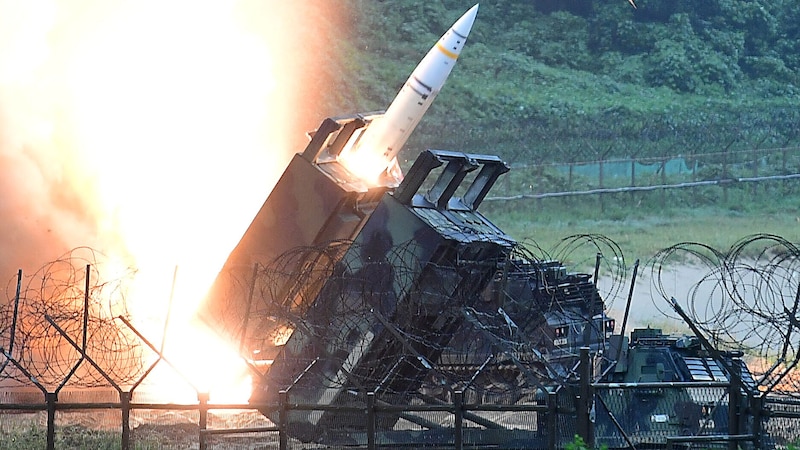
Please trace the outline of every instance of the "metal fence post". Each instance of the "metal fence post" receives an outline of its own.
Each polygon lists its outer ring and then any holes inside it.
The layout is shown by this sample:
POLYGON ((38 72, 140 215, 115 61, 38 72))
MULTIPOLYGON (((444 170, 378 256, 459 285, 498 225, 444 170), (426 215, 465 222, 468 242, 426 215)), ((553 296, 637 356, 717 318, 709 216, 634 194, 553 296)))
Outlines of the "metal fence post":
POLYGON ((550 450, 556 450, 558 440, 557 437, 557 432, 558 396, 557 392, 548 392, 547 397, 547 431, 548 435, 547 440, 547 448, 550 450))
MULTIPOLYGON (((604 188, 604 162, 601 158, 598 165, 599 169, 598 176, 598 180, 599 188, 602 189, 604 188)), ((605 213, 605 209, 604 196, 602 192, 598 194, 598 198, 600 206, 601 213, 605 213)))
POLYGON ((122 422, 122 439, 121 446, 122 450, 130 450, 130 410, 131 392, 119 392, 121 406, 122 422))
POLYGON ((762 415, 764 408, 764 403, 765 397, 761 395, 750 397, 750 406, 753 416, 752 421, 753 419, 752 431, 754 448, 759 449, 763 448, 763 438, 762 415))
MULTIPOLYGON (((741 396, 741 387, 737 376, 731 376, 728 395, 729 399, 728 435, 736 435, 740 434, 740 411, 742 407, 741 396)), ((736 450, 738 446, 736 441, 728 441, 728 448, 731 450, 736 450)))
POLYGON ((287 434, 288 420, 288 392, 284 390, 279 392, 279 422, 278 426, 279 430, 279 446, 280 450, 288 450, 288 438, 287 434))
MULTIPOLYGON (((631 177, 630 186, 635 188, 636 184, 636 161, 635 157, 630 159, 631 167, 631 177)), ((630 205, 633 206, 635 205, 636 196, 635 191, 631 190, 630 193, 630 205)))
MULTIPOLYGON (((785 147, 781 149, 781 175, 788 175, 787 168, 787 150, 785 147)), ((788 180, 783 180, 783 194, 789 194, 788 184, 788 180)))
MULTIPOLYGON (((667 165, 670 159, 666 158, 661 162, 661 182, 662 186, 667 186, 667 165)), ((662 188, 660 191, 661 197, 661 204, 662 208, 666 208, 666 189, 662 188)))
POLYGON ((376 423, 375 400, 375 392, 367 392, 367 446, 369 450, 374 450, 376 447, 376 423))
POLYGON ((457 390, 454 393, 454 412, 455 416, 454 431, 454 446, 456 450, 462 450, 463 448, 463 391, 457 390))
MULTIPOLYGON (((728 168, 728 147, 725 147, 723 154, 723 158, 722 179, 726 181, 729 177, 728 168)), ((728 201, 728 182, 722 184, 723 194, 723 200, 726 206, 728 201)), ((733 142, 730 143, 729 146, 733 144, 733 142)))
POLYGON ((46 392, 45 396, 47 412, 47 450, 55 450, 55 415, 58 392, 46 392))
POLYGON ((731 379, 730 385, 729 402, 731 407, 730 410, 730 417, 732 421, 729 425, 729 434, 734 435, 740 434, 742 430, 741 424, 742 410, 744 406, 742 400, 742 393, 741 384, 737 377, 730 377, 731 379))
MULTIPOLYGON (((758 148, 754 148, 752 152, 753 156, 752 167, 752 177, 757 179, 759 172, 759 153, 758 148)), ((754 199, 757 195, 757 191, 758 183, 752 183, 752 189, 751 194, 754 199)))
MULTIPOLYGON (((571 160, 568 166, 568 179, 567 186, 569 191, 573 191, 574 175, 574 167, 575 163, 574 160, 571 160)), ((567 196, 568 203, 572 203, 572 196, 567 196)))
POLYGON ((199 403, 199 444, 200 450, 207 450, 206 434, 208 415, 208 409, 209 393, 205 392, 198 392, 197 396, 199 403))
POLYGON ((579 399, 577 406, 577 428, 578 434, 591 449, 593 441, 590 431, 590 411, 591 397, 590 393, 591 375, 591 367, 590 362, 589 347, 580 347, 580 362, 579 399))

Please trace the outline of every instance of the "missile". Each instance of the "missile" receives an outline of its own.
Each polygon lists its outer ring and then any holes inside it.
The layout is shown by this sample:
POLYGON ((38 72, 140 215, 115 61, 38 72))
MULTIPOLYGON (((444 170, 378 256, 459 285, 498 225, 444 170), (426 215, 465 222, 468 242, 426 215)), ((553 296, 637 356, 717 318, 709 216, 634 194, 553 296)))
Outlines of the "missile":
POLYGON ((339 158, 348 169, 365 179, 376 179, 387 173, 396 178, 402 178, 396 163, 396 156, 441 89, 452 70, 463 48, 476 17, 479 5, 476 4, 457 20, 431 49, 412 72, 410 76, 383 115, 375 120, 360 136, 354 136, 352 144, 342 152, 339 158))
MULTIPOLYGON (((317 130, 310 135, 311 140, 303 151, 294 156, 239 242, 231 252, 210 289, 199 316, 223 335, 239 328, 240 317, 247 317, 253 296, 246 289, 253 277, 254 267, 270 267, 280 261, 280 268, 290 274, 305 259, 285 256, 301 254, 295 251, 308 247, 323 248, 331 242, 341 242, 354 239, 371 215, 374 207, 386 192, 398 186, 403 178, 395 157, 444 83, 462 49, 478 10, 477 4, 457 21, 421 61, 390 106, 382 115, 368 113, 345 117, 325 119, 317 130), (368 167, 363 164, 367 161, 377 163, 368 167)), ((247 356, 252 358, 256 349, 260 358, 271 359, 276 347, 265 345, 265 339, 247 338, 242 334, 240 346, 248 348, 247 356)), ((289 284, 260 292, 266 305, 283 304, 289 284)), ((265 322, 258 326, 268 327, 265 322)))

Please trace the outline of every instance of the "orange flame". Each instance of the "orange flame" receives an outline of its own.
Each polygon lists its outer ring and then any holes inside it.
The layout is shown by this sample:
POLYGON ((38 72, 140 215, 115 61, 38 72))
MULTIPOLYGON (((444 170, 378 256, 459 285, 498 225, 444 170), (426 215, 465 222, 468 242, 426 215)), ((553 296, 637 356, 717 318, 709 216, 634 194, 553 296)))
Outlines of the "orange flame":
MULTIPOLYGON (((0 167, 15 169, 0 184, 0 195, 7 198, 0 212, 15 219, 0 230, 0 246, 12 254, 59 255, 67 248, 88 244, 140 270, 129 304, 135 322, 154 343, 161 338, 173 267, 180 266, 165 354, 210 391, 234 384, 245 367, 227 358, 236 353, 188 320, 288 161, 311 116, 316 124, 321 112, 287 113, 304 101, 296 92, 300 71, 312 72, 284 49, 297 33, 297 21, 321 15, 299 10, 312 7, 249 1, 132 0, 72 2, 49 0, 0 0, 0 167)), ((246 398, 217 398, 221 401, 238 401, 246 398)), ((314 42, 297 42, 306 49, 314 42)))

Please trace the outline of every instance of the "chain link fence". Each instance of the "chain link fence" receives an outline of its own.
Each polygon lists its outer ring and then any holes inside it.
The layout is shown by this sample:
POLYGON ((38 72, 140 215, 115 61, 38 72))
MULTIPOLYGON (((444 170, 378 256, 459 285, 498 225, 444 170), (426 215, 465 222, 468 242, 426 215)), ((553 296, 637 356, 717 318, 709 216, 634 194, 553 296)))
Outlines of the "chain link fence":
MULTIPOLYGON (((170 389, 191 391, 195 399, 180 404, 160 402, 146 390, 157 369, 174 370, 164 353, 127 319, 125 273, 114 281, 102 280, 97 273, 103 262, 88 249, 46 266, 24 283, 21 272, 7 289, 9 302, 0 306, 0 448, 277 448, 401 447, 460 448, 565 448, 578 435, 591 444, 622 448, 638 443, 645 445, 718 445, 787 446, 798 442, 798 405, 778 396, 744 404, 741 416, 757 417, 730 433, 729 385, 635 386, 590 385, 591 377, 572 370, 544 384, 535 375, 543 372, 541 358, 524 358, 534 354, 514 326, 524 324, 492 309, 470 311, 472 333, 458 334, 461 346, 442 341, 432 354, 446 355, 449 361, 430 370, 441 377, 416 378, 423 370, 408 374, 408 384, 420 387, 400 402, 379 394, 371 396, 339 381, 339 375, 318 380, 323 387, 339 389, 350 403, 310 402, 291 391, 283 391, 274 402, 259 404, 210 404, 208 394, 178 377, 170 389), (483 360, 465 359, 466 351, 481 339, 506 346, 508 358, 498 362, 490 377, 473 386, 483 360), (290 415, 302 414, 314 425, 324 418, 330 423, 310 436, 290 427, 290 415), (667 413, 647 411, 654 404, 667 413)), ((666 159, 649 173, 644 160, 598 163, 596 180, 584 186, 606 189, 654 188, 663 190, 686 183, 698 183, 758 179, 786 183, 786 188, 794 190, 800 165, 795 149, 777 149, 747 157, 727 152, 666 159), (603 167, 618 167, 620 175, 612 178, 603 167), (718 173, 723 175, 705 179, 704 171, 718 173), (661 181, 646 186, 642 179, 661 181)), ((385 319, 378 306, 352 303, 333 320, 313 322, 297 310, 302 303, 284 303, 284 310, 252 310, 234 324, 247 329, 246 316, 262 319, 257 326, 279 318, 319 339, 331 331, 361 330, 364 322, 404 335, 394 337, 404 344, 403 357, 424 366, 420 345, 433 341, 385 319)), ((336 279, 332 286, 342 298, 374 298, 379 306, 381 297, 373 284, 382 272, 363 272, 373 276, 336 279)), ((255 272, 251 289, 273 289, 278 275, 297 281, 299 273, 281 267, 255 272)), ((547 167, 571 189, 588 180, 596 167, 587 165, 585 175, 574 168, 547 167)), ((357 352, 338 351, 355 346, 346 332, 327 354, 345 366, 357 352)), ((449 313, 451 295, 426 292, 427 298, 435 298, 442 306, 430 306, 425 316, 435 321, 449 313)), ((337 266, 308 266, 307 280, 328 280, 337 266)), ((396 266, 394 276, 401 277, 414 263, 399 246, 391 250, 406 266, 396 266)), ((385 365, 400 364, 397 351, 382 355, 385 365)), ((380 372, 366 375, 383 386, 380 372)), ((540 176, 544 166, 536 166, 527 174, 540 176)), ((263 377, 264 370, 253 370, 253 377, 263 377)), ((291 299, 302 299, 299 289, 291 299)), ((245 335, 237 328, 231 336, 245 335)), ((703 184, 688 186, 704 190, 703 184)))
POLYGON ((459 391, 424 404, 390 405, 374 394, 349 405, 296 404, 287 392, 276 405, 209 405, 200 393, 198 402, 182 404, 119 402, 116 393, 107 389, 64 390, 59 400, 48 405, 40 394, 29 388, 2 389, 3 401, 0 405, 0 448, 42 448, 46 443, 53 448, 217 449, 404 448, 454 448, 554 449, 568 447, 578 436, 595 447, 624 448, 679 446, 683 448, 728 448, 731 441, 744 448, 783 448, 796 444, 799 437, 800 405, 797 400, 783 397, 765 397, 756 402, 742 402, 733 416, 730 409, 730 383, 718 382, 673 384, 665 383, 604 384, 578 380, 574 383, 548 390, 531 388, 529 394, 512 401, 494 403, 478 401, 477 394, 459 391), (307 411, 320 415, 326 411, 344 419, 342 423, 332 420, 330 426, 340 432, 300 441, 285 420, 294 411, 307 411), (276 423, 261 413, 267 410, 278 412, 276 423), (341 433, 353 425, 354 418, 363 425, 341 433), (735 429, 729 421, 741 420, 735 429))
POLYGON ((602 209, 612 202, 635 205, 650 201, 662 207, 675 200, 668 196, 671 191, 688 189, 689 193, 679 199, 689 206, 699 206, 752 199, 764 194, 777 195, 791 195, 800 192, 800 147, 779 148, 734 150, 689 154, 676 152, 656 157, 652 156, 551 163, 518 163, 512 165, 512 169, 494 188, 492 197, 487 197, 486 201, 537 200, 557 199, 562 204, 565 197, 576 206, 584 205, 582 197, 591 196, 596 198, 602 209))

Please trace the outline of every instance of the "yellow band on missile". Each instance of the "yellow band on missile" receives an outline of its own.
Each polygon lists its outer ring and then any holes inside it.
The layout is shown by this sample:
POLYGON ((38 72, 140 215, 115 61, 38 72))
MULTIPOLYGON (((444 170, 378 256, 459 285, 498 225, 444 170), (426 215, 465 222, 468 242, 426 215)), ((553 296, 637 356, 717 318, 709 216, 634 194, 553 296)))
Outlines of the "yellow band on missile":
POLYGON ((443 54, 452 59, 457 59, 459 55, 449 50, 442 45, 441 41, 437 42, 437 47, 443 54))

